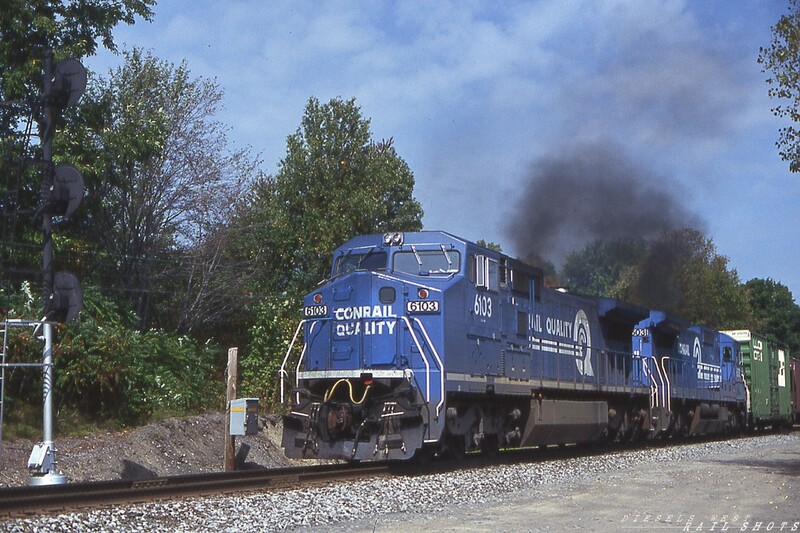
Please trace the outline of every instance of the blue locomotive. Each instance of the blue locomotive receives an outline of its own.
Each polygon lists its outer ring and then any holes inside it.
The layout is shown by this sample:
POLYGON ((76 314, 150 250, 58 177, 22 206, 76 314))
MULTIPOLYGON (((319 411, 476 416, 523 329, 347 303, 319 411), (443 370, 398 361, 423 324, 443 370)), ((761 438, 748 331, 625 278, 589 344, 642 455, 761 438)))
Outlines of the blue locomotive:
POLYGON ((708 329, 692 327, 680 319, 612 299, 582 297, 543 287, 543 272, 517 260, 441 231, 358 236, 335 250, 330 278, 305 298, 302 320, 281 367, 281 398, 289 407, 284 419, 283 445, 287 456, 352 460, 403 459, 434 453, 462 454, 476 449, 491 453, 505 446, 535 446, 722 432, 740 428, 746 418, 746 399, 738 344, 729 337, 708 329))

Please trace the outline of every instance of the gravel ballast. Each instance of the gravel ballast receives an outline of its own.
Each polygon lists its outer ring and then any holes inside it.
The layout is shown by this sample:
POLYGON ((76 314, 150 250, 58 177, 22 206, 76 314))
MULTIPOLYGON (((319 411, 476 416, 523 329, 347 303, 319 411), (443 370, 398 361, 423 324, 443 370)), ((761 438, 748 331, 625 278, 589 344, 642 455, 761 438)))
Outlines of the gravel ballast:
POLYGON ((576 528, 597 531, 628 529, 647 531, 655 529, 682 531, 800 531, 800 433, 787 434, 772 434, 718 442, 698 443, 569 459, 556 459, 517 465, 503 465, 412 477, 395 477, 327 485, 300 490, 182 500, 0 522, 0 529, 7 531, 282 531, 286 530, 339 531, 557 531, 576 528))

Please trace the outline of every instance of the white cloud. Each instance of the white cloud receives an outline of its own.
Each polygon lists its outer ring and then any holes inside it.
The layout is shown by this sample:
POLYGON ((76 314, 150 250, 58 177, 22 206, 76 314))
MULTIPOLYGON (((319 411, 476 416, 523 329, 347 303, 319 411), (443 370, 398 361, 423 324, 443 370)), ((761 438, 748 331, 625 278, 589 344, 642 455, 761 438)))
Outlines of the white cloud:
POLYGON ((119 42, 152 48, 157 56, 177 62, 186 57, 193 74, 216 78, 227 94, 223 119, 233 127, 232 138, 263 152, 271 172, 285 151, 285 138, 297 128, 307 98, 357 97, 377 137, 393 137, 418 179, 417 193, 425 205, 426 222, 474 238, 502 241, 507 197, 521 184, 527 165, 553 149, 608 137, 665 175, 690 184, 702 177, 707 189, 690 200, 696 208, 714 208, 733 201, 736 190, 725 181, 744 180, 752 158, 776 157, 771 145, 776 125, 770 118, 765 85, 754 58, 784 6, 750 3, 725 6, 713 2, 676 0, 545 0, 498 3, 467 1, 373 3, 342 1, 319 3, 249 0, 205 1, 160 3, 156 8, 156 23, 118 29, 119 42))

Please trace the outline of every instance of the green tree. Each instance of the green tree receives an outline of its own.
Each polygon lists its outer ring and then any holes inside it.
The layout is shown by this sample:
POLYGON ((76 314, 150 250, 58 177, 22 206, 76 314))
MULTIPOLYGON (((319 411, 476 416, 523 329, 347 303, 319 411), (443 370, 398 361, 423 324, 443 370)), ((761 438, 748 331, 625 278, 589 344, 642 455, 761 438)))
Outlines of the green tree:
POLYGON ((268 237, 276 271, 290 273, 288 279, 273 279, 275 289, 282 290, 306 291, 326 275, 334 248, 354 235, 392 230, 405 231, 421 229, 422 208, 412 195, 414 183, 413 175, 407 164, 396 153, 392 140, 375 142, 371 139, 370 120, 363 118, 355 99, 345 100, 337 98, 324 105, 312 97, 308 102, 298 130, 288 138, 286 155, 279 165, 279 171, 269 185, 267 198, 262 198, 270 215, 268 237))
POLYGON ((143 332, 136 329, 136 316, 131 312, 120 312, 114 302, 105 297, 93 287, 86 287, 85 300, 80 320, 60 328, 60 341, 55 349, 57 397, 64 403, 93 418, 110 418, 125 423, 146 422, 152 414, 176 415, 217 407, 222 396, 222 381, 214 378, 215 346, 208 344, 202 345, 194 340, 157 329, 150 329, 143 332))
MULTIPOLYGON (((280 384, 278 376, 281 364, 290 346, 299 323, 298 302, 296 296, 282 295, 264 297, 255 308, 255 322, 251 328, 252 340, 239 366, 245 394, 257 396, 270 406, 277 406, 280 401, 280 384)), ((302 338, 298 337, 294 347, 294 357, 299 356, 302 338)), ((284 381, 284 392, 288 393, 295 383, 284 381)))
MULTIPOLYGON (((163 414, 176 415, 219 407, 223 396, 221 380, 215 376, 218 352, 216 346, 156 329, 140 332, 135 328, 136 318, 134 313, 119 310, 119 306, 92 285, 84 288, 84 306, 79 320, 58 327, 58 342, 54 345, 55 375, 55 393, 59 406, 78 413, 87 419, 126 424, 147 421, 152 415, 163 414)), ((37 406, 41 399, 42 374, 39 368, 18 367, 7 370, 5 386, 8 412, 17 417, 28 406, 37 406)), ((30 363, 41 361, 42 342, 31 328, 17 328, 8 339, 8 360, 17 363, 30 363)), ((21 289, 11 300, 13 316, 30 316, 38 306, 38 299, 24 282, 21 289)))
POLYGON ((6 120, 2 125, 4 133, 16 124, 17 119, 30 113, 30 105, 41 100, 41 62, 45 51, 50 48, 56 53, 56 60, 66 57, 79 58, 95 54, 99 40, 105 48, 116 51, 112 30, 120 22, 134 24, 137 16, 149 21, 153 14, 151 7, 155 5, 155 0, 96 0, 89 2, 82 0, 5 0, 0 8, 0 101, 13 105, 14 112, 5 116, 6 120))
POLYGON ((40 169, 30 164, 31 159, 39 157, 37 143, 29 141, 37 132, 37 120, 41 112, 42 90, 42 62, 45 51, 52 50, 56 61, 68 57, 80 58, 94 54, 99 44, 115 52, 116 48, 112 32, 118 23, 134 24, 138 16, 150 21, 155 0, 96 0, 89 2, 82 0, 4 0, 0 5, 0 119, 0 174, 4 178, 0 184, 0 208, 3 212, 0 260, 3 264, 2 288, 6 300, 17 289, 21 280, 33 278, 41 261, 39 246, 40 234, 29 224, 30 214, 37 208, 41 180, 40 169))
POLYGON ((792 294, 788 287, 769 278, 765 279, 754 278, 744 284, 753 317, 751 329, 770 336, 787 344, 792 354, 800 355, 800 307, 795 302, 792 294))
POLYGON ((502 252, 502 248, 501 245, 493 242, 489 242, 487 243, 484 239, 480 239, 475 243, 479 246, 496 252, 502 252))
POLYGON ((354 99, 335 98, 325 105, 310 97, 297 132, 287 138, 287 150, 274 177, 262 179, 253 187, 250 200, 237 219, 240 237, 232 254, 258 265, 264 274, 255 286, 261 300, 252 314, 260 319, 251 329, 253 349, 245 356, 243 377, 250 390, 266 396, 275 388, 275 376, 265 374, 264 370, 285 354, 287 338, 270 337, 275 332, 293 331, 299 317, 300 298, 328 275, 333 249, 354 235, 390 231, 412 231, 421 229, 422 208, 413 197, 414 177, 406 162, 397 154, 391 139, 378 142, 372 140, 369 120, 363 117, 354 99))
POLYGON ((767 81, 770 85, 768 93, 771 98, 778 99, 780 103, 772 110, 777 117, 790 119, 791 124, 779 130, 779 137, 776 143, 780 155, 789 165, 790 172, 800 172, 800 130, 797 125, 800 124, 800 0, 789 0, 789 12, 781 17, 777 24, 772 27, 772 40, 768 48, 761 48, 758 61, 762 66, 762 71, 769 74, 767 81))
POLYGON ((642 240, 620 240, 610 241, 596 240, 586 246, 583 250, 569 254, 561 271, 561 280, 572 292, 596 296, 611 296, 624 273, 632 266, 637 264, 642 258, 646 249, 646 243, 642 240))
POLYGON ((622 277, 629 285, 618 293, 633 303, 652 309, 659 309, 685 318, 694 324, 723 329, 742 327, 748 323, 749 313, 746 296, 735 269, 729 271, 727 258, 718 254, 714 242, 695 229, 685 228, 664 233, 660 238, 652 243, 637 268, 622 277))

